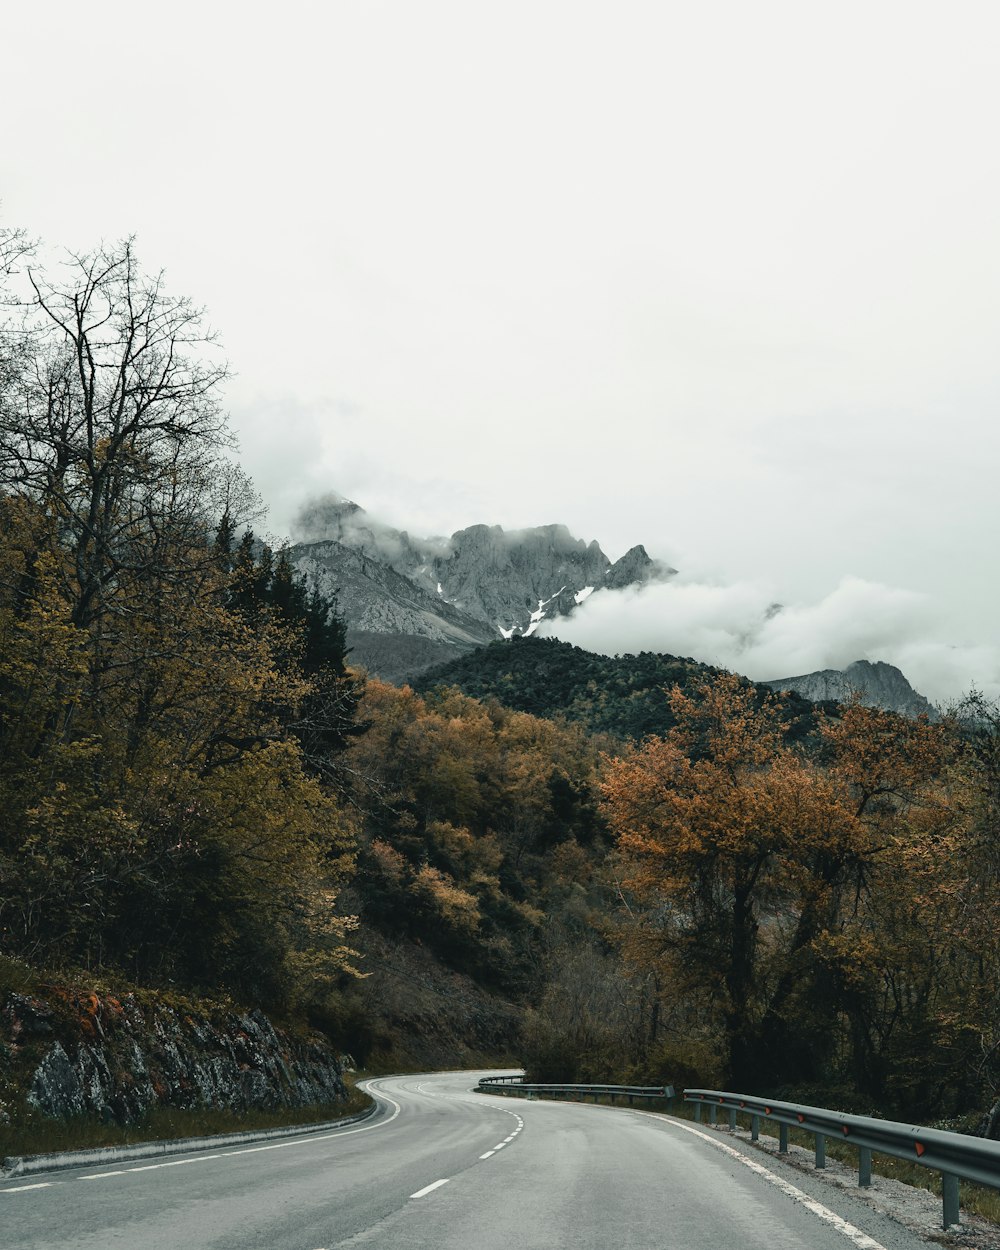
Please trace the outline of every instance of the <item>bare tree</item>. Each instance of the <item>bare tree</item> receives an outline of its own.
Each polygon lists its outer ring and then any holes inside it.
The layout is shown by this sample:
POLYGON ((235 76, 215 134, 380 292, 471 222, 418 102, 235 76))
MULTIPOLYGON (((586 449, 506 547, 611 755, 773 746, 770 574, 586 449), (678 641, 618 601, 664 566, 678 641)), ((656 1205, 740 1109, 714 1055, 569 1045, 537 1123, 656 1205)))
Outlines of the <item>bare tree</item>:
POLYGON ((193 549, 204 548, 205 531, 226 509, 233 520, 255 507, 248 482, 228 459, 232 441, 220 403, 220 388, 228 373, 225 363, 215 357, 215 339, 200 308, 166 290, 162 274, 144 274, 130 240, 86 255, 72 255, 55 277, 29 261, 20 306, 21 366, 7 378, 6 401, 0 410, 0 491, 23 495, 42 507, 57 528, 65 562, 66 589, 74 625, 87 628, 113 603, 117 591, 151 568, 162 581, 177 562, 187 571, 193 549))

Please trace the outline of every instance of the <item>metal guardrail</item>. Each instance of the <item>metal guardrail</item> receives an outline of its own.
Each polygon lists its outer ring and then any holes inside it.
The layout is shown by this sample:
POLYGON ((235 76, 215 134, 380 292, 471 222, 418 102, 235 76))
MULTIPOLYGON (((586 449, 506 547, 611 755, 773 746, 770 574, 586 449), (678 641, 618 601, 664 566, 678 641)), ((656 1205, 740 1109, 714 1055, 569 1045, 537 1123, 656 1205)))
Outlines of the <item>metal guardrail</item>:
POLYGON ((708 1123, 717 1124, 720 1107, 727 1112, 729 1128, 734 1131, 739 1113, 750 1116, 751 1139, 757 1141, 761 1119, 771 1120, 779 1125, 779 1152, 787 1152, 789 1126, 814 1133, 816 1167, 824 1168, 826 1138, 845 1141, 859 1150, 859 1186, 870 1185, 872 1151, 910 1161, 941 1173, 943 1200, 943 1228, 959 1223, 959 1184, 962 1179, 1000 1190, 1000 1142, 875 1118, 852 1115, 821 1108, 722 1091, 686 1089, 683 1100, 694 1105, 696 1120, 701 1121, 703 1108, 708 1108, 708 1123))
POLYGON ((635 1098, 666 1099, 669 1107, 672 1103, 675 1093, 673 1086, 632 1086, 616 1085, 528 1083, 520 1076, 482 1077, 477 1084, 480 1092, 529 1097, 546 1096, 585 1100, 588 1095, 595 1099, 601 1096, 609 1096, 613 1103, 618 1096, 626 1097, 631 1106, 635 1098))

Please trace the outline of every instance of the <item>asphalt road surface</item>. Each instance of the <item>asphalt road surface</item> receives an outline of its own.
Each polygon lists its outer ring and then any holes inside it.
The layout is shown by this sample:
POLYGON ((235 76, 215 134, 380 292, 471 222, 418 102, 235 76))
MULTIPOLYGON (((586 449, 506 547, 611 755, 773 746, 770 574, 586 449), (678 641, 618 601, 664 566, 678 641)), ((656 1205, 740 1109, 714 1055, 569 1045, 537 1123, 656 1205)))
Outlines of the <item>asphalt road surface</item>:
POLYGON ((479 1074, 452 1073, 379 1079, 369 1084, 380 1105, 375 1118, 340 1129, 240 1147, 15 1178, 0 1185, 0 1250, 343 1250, 657 1250, 926 1250, 926 1242, 851 1197, 708 1129, 640 1111, 480 1095, 471 1091, 479 1074))

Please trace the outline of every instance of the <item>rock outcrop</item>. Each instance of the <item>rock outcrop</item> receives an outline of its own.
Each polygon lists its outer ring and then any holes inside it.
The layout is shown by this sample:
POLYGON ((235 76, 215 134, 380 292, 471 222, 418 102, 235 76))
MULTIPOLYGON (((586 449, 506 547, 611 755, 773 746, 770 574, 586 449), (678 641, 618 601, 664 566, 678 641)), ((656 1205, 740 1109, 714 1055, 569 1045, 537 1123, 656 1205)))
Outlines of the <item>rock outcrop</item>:
POLYGON ((299 520, 303 538, 289 553, 294 567, 327 596, 336 595, 346 622, 354 659, 378 675, 394 681, 409 679, 429 667, 493 640, 533 634, 543 620, 571 613, 592 591, 605 587, 622 588, 672 576, 675 570, 650 558, 642 546, 634 547, 613 565, 596 541, 585 543, 559 524, 509 532, 498 526, 472 525, 446 538, 419 539, 378 522, 353 502, 335 496, 311 506, 299 520))
POLYGON ((644 546, 640 544, 633 547, 609 568, 603 582, 604 589, 621 589, 631 586, 643 585, 651 581, 665 580, 675 574, 675 570, 661 562, 651 559, 647 553, 644 546))
POLYGON ((0 1115, 9 1117, 19 1098, 44 1116, 61 1119, 82 1114, 121 1124, 134 1123, 155 1105, 188 1110, 208 1108, 239 1112, 303 1106, 329 1106, 347 1098, 339 1061, 318 1036, 295 1036, 276 1029, 261 1011, 193 1010, 138 1000, 137 996, 85 995, 57 990, 44 997, 10 992, 0 1012, 0 1086, 0 1115))
POLYGON ((911 717, 925 715, 936 720, 938 713, 934 706, 914 689, 901 671, 888 663, 858 660, 843 670, 827 669, 796 677, 772 679, 759 683, 780 691, 790 690, 814 702, 831 700, 842 702, 857 694, 864 705, 881 708, 911 717))

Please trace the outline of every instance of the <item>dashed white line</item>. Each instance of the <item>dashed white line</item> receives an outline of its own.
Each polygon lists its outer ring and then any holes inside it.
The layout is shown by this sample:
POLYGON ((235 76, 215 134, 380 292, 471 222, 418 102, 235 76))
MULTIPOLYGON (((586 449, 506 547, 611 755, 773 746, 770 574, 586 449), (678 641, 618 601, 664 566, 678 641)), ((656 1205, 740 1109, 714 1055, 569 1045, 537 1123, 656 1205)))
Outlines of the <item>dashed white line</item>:
POLYGON ((421 1198, 449 1182, 449 1178, 438 1180, 410 1195, 411 1199, 421 1198))
POLYGON ((0 1193, 11 1193, 24 1192, 30 1190, 34 1190, 51 1186, 53 1182, 42 1182, 8 1188, 0 1190, 0 1193))
POLYGON ((495 1152, 494 1150, 490 1150, 479 1156, 480 1160, 486 1159, 491 1157, 495 1152))

